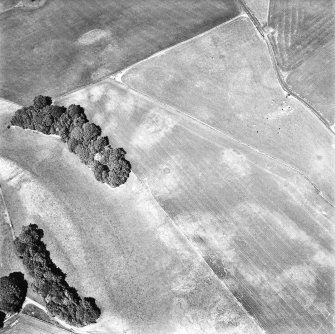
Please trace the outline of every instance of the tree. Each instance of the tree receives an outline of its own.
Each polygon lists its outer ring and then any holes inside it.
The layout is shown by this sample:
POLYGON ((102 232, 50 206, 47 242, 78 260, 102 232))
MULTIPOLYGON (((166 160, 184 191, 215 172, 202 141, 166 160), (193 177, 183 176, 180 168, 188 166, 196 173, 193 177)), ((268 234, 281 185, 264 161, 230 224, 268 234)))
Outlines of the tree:
POLYGON ((104 136, 105 137, 101 137, 99 136, 94 142, 94 148, 96 152, 97 153, 101 151, 107 146, 109 145, 109 142, 108 137, 104 136))
MULTIPOLYGON (((114 148, 107 146, 101 153, 101 157, 99 160, 100 163, 107 166, 109 171, 108 176, 106 182, 113 187, 117 187, 126 182, 129 176, 131 169, 131 164, 125 158, 126 151, 121 148, 114 148)), ((102 172, 102 178, 104 181, 104 175, 102 172)))
MULTIPOLYGON (((101 127, 88 121, 83 108, 79 105, 72 104, 68 108, 52 105, 52 101, 51 97, 39 95, 34 98, 33 106, 25 107, 17 110, 11 120, 11 124, 20 126, 26 129, 31 129, 39 131, 45 134, 58 134, 63 142, 67 143, 69 151, 78 155, 81 161, 92 168, 96 179, 112 186, 116 187, 126 182, 131 170, 131 165, 125 158, 126 152, 121 148, 112 148, 109 144, 108 136, 101 136, 101 127), (101 164, 94 164, 95 159, 101 164)), ((25 250, 22 245, 17 248, 25 250)))
POLYGON ((73 104, 68 107, 67 111, 70 117, 74 120, 74 119, 83 115, 85 115, 84 110, 80 105, 75 105, 73 104))
POLYGON ((91 140, 96 140, 101 133, 101 128, 95 124, 93 123, 88 123, 85 123, 82 128, 83 130, 83 139, 85 144, 89 144, 91 140))
POLYGON ((106 182, 103 180, 105 180, 108 174, 109 170, 107 166, 100 163, 101 162, 95 161, 93 163, 93 167, 92 167, 94 175, 96 179, 97 180, 101 182, 106 182), (105 177, 104 179, 103 175, 105 171, 105 177))
POLYGON ((27 244, 35 244, 43 238, 44 234, 43 230, 39 228, 37 224, 30 224, 30 225, 22 227, 22 231, 19 238, 15 240, 19 240, 27 244))
POLYGON ((48 311, 53 315, 59 317, 72 325, 80 326, 84 326, 89 324, 95 322, 101 313, 93 298, 81 298, 76 289, 70 286, 66 281, 66 274, 61 271, 51 259, 50 254, 41 238, 43 237, 43 230, 39 229, 36 224, 31 224, 23 228, 21 234, 15 240, 14 245, 18 253, 29 273, 34 279, 32 286, 34 290, 44 298, 48 311))
POLYGON ((23 273, 16 272, 9 275, 10 276, 5 276, 0 278, 0 310, 6 313, 12 314, 13 313, 19 312, 26 296, 27 288, 27 283, 24 279, 23 273))
POLYGON ((33 104, 36 109, 41 109, 47 106, 52 104, 52 100, 51 97, 47 96, 39 95, 35 97, 33 101, 33 104))
POLYGON ((75 153, 76 148, 80 142, 77 139, 70 137, 68 141, 67 142, 68 148, 70 152, 75 153))
POLYGON ((61 116, 62 114, 66 112, 66 108, 62 106, 50 105, 49 105, 44 108, 44 112, 48 113, 49 114, 53 117, 54 120, 58 120, 61 116))

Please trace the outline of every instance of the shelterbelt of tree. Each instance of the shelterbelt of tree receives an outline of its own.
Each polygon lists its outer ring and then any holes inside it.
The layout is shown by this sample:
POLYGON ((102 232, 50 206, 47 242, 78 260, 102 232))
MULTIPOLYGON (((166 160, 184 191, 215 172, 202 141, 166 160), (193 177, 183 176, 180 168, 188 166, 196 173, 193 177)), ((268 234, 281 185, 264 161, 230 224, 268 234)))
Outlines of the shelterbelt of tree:
POLYGON ((131 164, 125 157, 126 151, 122 148, 114 148, 109 145, 108 137, 101 135, 101 128, 97 125, 88 121, 83 108, 79 105, 72 104, 67 108, 62 106, 52 105, 52 101, 51 97, 39 95, 34 98, 33 105, 19 109, 15 113, 11 120, 12 125, 19 126, 25 129, 32 129, 47 134, 56 134, 60 136, 61 140, 67 144, 70 151, 78 155, 81 161, 92 169, 97 180, 101 182, 106 183, 113 187, 118 187, 126 182, 131 171, 131 164))
POLYGON ((81 298, 75 288, 70 286, 66 280, 66 274, 59 268, 55 264, 52 260, 44 242, 42 240, 44 233, 36 224, 31 224, 27 226, 23 226, 21 234, 15 239, 14 243, 17 254, 22 260, 24 265, 34 280, 32 286, 34 290, 44 298, 47 310, 54 316, 56 316, 72 325, 80 327, 95 323, 100 316, 101 312, 99 308, 96 304, 95 299, 90 297, 81 298))

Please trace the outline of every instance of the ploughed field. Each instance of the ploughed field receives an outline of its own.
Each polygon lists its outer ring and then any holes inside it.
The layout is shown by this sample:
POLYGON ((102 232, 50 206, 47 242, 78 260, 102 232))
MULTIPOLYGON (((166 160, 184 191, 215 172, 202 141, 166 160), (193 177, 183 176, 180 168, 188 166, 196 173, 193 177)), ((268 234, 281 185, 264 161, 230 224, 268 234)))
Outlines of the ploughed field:
MULTIPOLYGON (((34 9, 15 8, 0 14, 1 53, 0 70, 2 74, 0 80, 0 97, 23 104, 30 102, 32 97, 39 94, 54 95, 66 92, 76 87, 87 84, 109 74, 121 69, 162 49, 198 34, 239 14, 239 10, 234 0, 201 0, 196 2, 189 0, 176 0, 164 1, 148 0, 142 1, 130 0, 126 1, 108 0, 54 0, 45 2, 44 6, 34 9)), ((8 3, 4 0, 3 7, 8 9, 8 3)))
POLYGON ((295 171, 239 143, 172 108, 162 106, 112 80, 107 80, 67 95, 59 100, 60 104, 78 103, 84 106, 90 119, 94 122, 102 125, 103 134, 110 136, 120 146, 125 148, 135 173, 143 183, 149 187, 153 196, 187 239, 220 279, 267 333, 331 333, 334 310, 334 300, 332 290, 334 279, 334 245, 333 208, 304 177, 295 171))
POLYGON ((335 133, 335 38, 320 48, 300 66, 290 73, 287 78, 287 82, 290 87, 308 100, 328 122, 332 127, 335 133))
POLYGON ((268 25, 275 30, 271 33, 272 42, 275 48, 278 63, 282 70, 287 72, 296 68, 320 47, 327 43, 334 37, 335 19, 333 13, 333 0, 309 0, 305 1, 295 0, 283 0, 285 1, 270 0, 269 15, 268 25))
POLYGON ((80 294, 94 297, 103 312, 97 324, 84 328, 89 333, 176 333, 205 333, 230 331, 234 333, 263 333, 213 272, 208 265, 176 227, 174 223, 155 200, 145 182, 139 179, 132 173, 126 184, 114 189, 95 180, 89 168, 81 164, 77 156, 70 153, 64 143, 54 136, 48 136, 19 128, 5 128, 13 114, 11 105, 2 102, 0 117, 0 181, 14 229, 18 233, 23 225, 35 223, 44 230, 44 240, 53 260, 66 274, 69 285, 75 286, 80 294))
POLYGON ((270 28, 270 40, 273 46, 277 62, 285 77, 285 79, 291 89, 309 102, 330 125, 334 127, 335 119, 333 84, 334 80, 334 51, 335 31, 334 2, 331 0, 310 0, 306 1, 294 0, 276 1, 278 0, 270 0, 268 24, 270 28))
POLYGON ((249 20, 244 18, 237 18, 201 36, 131 67, 117 76, 121 81, 133 89, 173 107, 192 118, 196 118, 209 127, 232 137, 249 147, 254 151, 258 150, 274 158, 281 164, 289 165, 311 180, 328 200, 334 201, 334 191, 333 182, 335 178, 334 163, 334 138, 311 112, 295 99, 287 96, 281 88, 270 60, 266 46, 249 20))

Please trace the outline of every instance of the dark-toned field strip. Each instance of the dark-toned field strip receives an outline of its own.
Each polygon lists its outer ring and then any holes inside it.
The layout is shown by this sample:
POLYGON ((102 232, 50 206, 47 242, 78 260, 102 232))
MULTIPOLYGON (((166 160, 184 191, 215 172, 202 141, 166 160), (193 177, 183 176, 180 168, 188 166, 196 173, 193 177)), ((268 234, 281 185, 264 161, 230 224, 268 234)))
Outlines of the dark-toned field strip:
POLYGON ((0 97, 22 104, 30 103, 32 97, 38 94, 59 95, 77 87, 81 87, 124 68, 159 51, 214 27, 238 15, 239 9, 234 0, 175 0, 166 1, 146 0, 142 1, 132 0, 123 1, 115 0, 48 0, 45 6, 36 10, 24 10, 17 8, 1 13, 0 18, 1 50, 0 70, 2 74, 0 78, 0 97), (100 29, 106 33, 106 37, 88 45, 82 45, 77 42, 82 35, 94 29, 100 29))

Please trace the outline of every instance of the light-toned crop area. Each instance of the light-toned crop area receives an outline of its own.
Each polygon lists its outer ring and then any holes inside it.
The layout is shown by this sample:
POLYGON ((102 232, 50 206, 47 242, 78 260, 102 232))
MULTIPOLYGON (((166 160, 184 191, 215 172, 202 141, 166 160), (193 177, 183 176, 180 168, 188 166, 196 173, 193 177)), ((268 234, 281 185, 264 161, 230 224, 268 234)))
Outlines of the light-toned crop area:
POLYGON ((10 105, 2 105, 1 113, 0 148, 0 180, 12 222, 16 231, 20 231, 22 225, 37 223, 45 232, 44 239, 55 263, 67 273, 67 280, 83 294, 93 296, 102 310, 102 316, 97 324, 85 329, 90 333, 178 333, 209 333, 213 332, 258 333, 262 332, 213 272, 189 242, 179 231, 169 217, 155 200, 145 182, 140 180, 133 174, 124 186, 112 190, 107 186, 97 182, 89 169, 79 163, 79 159, 68 151, 65 145, 57 138, 15 128, 7 129, 6 125, 12 113, 7 111, 10 105))
POLYGON ((59 100, 60 104, 79 103, 85 107, 90 118, 102 125, 103 133, 111 137, 115 143, 124 147, 140 180, 150 188, 154 197, 192 245, 201 255, 216 275, 230 290, 267 333, 330 333, 334 311, 331 291, 334 277, 333 236, 333 208, 315 189, 308 181, 295 171, 226 137, 219 131, 210 128, 169 107, 165 108, 138 93, 134 92, 111 80, 108 80, 71 94, 59 100))
POLYGON ((120 80, 135 90, 176 108, 181 112, 199 120, 210 128, 231 136, 241 143, 276 159, 283 164, 287 164, 309 178, 320 190, 326 198, 333 200, 334 160, 334 144, 333 137, 309 110, 295 99, 285 95, 278 82, 265 45, 248 19, 239 18, 170 51, 134 66, 124 73, 120 80))

